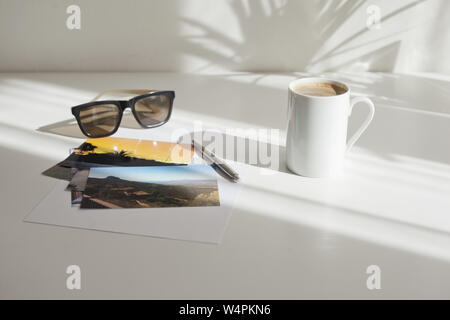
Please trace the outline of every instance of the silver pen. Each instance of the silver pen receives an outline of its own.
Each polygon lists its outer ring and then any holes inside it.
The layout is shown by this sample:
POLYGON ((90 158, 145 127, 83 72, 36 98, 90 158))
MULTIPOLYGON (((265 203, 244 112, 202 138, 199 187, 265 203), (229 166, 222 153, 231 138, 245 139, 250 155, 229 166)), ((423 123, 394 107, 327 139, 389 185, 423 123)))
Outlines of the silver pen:
POLYGON ((237 182, 239 179, 239 174, 235 171, 222 160, 218 158, 215 154, 208 150, 202 145, 198 143, 194 140, 192 140, 192 144, 195 150, 199 152, 201 157, 207 161, 219 174, 232 182, 237 182))

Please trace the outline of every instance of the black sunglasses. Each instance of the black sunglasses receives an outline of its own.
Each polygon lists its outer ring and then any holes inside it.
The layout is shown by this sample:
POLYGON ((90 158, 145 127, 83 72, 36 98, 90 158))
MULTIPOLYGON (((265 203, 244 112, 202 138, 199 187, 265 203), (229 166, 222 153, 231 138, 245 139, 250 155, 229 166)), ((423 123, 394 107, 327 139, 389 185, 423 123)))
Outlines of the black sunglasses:
POLYGON ((175 93, 174 91, 131 90, 109 90, 101 93, 90 102, 72 107, 72 113, 75 117, 82 132, 88 137, 96 138, 108 136, 113 134, 118 130, 124 110, 129 107, 138 123, 145 128, 152 128, 160 126, 164 124, 170 119, 175 93), (97 101, 100 97, 107 93, 118 93, 139 94, 129 100, 111 100, 97 101))

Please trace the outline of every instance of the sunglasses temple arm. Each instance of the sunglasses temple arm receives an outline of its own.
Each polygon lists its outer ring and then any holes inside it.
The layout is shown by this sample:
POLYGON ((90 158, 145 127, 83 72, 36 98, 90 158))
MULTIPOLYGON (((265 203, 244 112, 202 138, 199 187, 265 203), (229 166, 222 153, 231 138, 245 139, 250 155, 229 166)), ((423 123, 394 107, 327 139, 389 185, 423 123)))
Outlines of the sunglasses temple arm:
POLYGON ((131 94, 136 94, 136 95, 154 92, 159 91, 157 90, 144 90, 146 89, 138 90, 119 89, 115 89, 117 90, 108 90, 101 92, 89 102, 92 102, 97 101, 99 98, 106 94, 116 93, 131 94))

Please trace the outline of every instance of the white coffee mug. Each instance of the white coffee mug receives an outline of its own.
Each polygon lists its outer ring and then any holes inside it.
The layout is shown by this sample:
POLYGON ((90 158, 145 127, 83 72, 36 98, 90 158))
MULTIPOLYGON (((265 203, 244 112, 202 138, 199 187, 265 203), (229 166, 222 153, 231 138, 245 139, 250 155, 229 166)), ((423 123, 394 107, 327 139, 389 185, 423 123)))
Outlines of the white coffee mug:
POLYGON ((375 107, 371 100, 365 97, 357 97, 350 100, 350 91, 348 86, 340 82, 322 78, 304 78, 292 81, 289 85, 288 114, 288 123, 286 147, 287 155, 287 165, 290 170, 299 175, 310 177, 333 177, 338 175, 341 171, 345 154, 353 145, 367 128, 372 120, 375 112, 375 107), (342 94, 330 96, 315 96, 303 94, 293 90, 300 86, 313 83, 325 83, 334 85, 344 89, 342 94), (347 134, 348 120, 355 105, 362 101, 370 107, 370 113, 355 134, 347 141, 347 134))

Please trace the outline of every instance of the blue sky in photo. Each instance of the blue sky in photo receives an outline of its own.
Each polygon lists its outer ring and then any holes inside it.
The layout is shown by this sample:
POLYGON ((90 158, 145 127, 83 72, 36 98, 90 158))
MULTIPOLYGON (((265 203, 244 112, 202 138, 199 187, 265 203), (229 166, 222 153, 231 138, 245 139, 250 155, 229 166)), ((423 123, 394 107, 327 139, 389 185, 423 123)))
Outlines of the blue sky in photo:
POLYGON ((90 169, 89 178, 105 178, 109 176, 112 176, 126 180, 142 182, 161 181, 186 180, 216 180, 214 169, 207 165, 188 165, 184 166, 161 166, 139 167, 96 167, 90 169))

